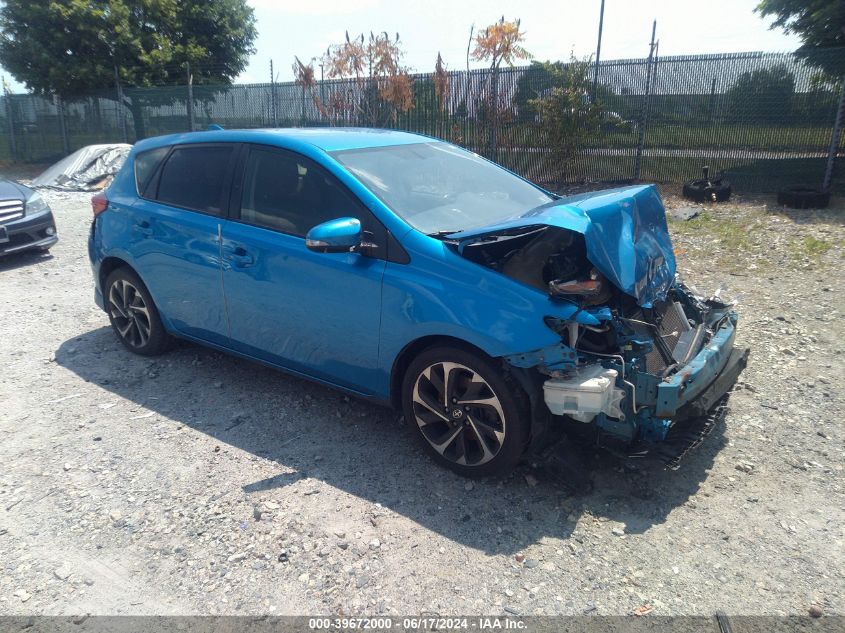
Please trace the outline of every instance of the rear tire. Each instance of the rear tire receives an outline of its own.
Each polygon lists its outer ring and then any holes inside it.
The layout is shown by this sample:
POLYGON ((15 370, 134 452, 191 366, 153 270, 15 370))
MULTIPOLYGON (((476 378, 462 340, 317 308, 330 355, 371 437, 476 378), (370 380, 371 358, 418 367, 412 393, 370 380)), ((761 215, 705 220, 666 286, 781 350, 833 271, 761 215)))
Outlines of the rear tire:
POLYGON ((122 267, 109 274, 104 285, 104 300, 111 325, 121 343, 131 352, 144 356, 156 356, 168 350, 172 343, 172 338, 166 331, 160 319, 159 313, 146 287, 138 276, 130 268, 122 267))
POLYGON ((530 414, 526 396, 520 387, 489 358, 457 348, 438 346, 425 351, 412 361, 403 379, 402 398, 404 417, 424 448, 435 461, 464 476, 471 477, 500 476, 506 474, 517 464, 527 447, 530 424, 530 414))
POLYGON ((830 200, 830 193, 809 187, 799 186, 783 188, 778 194, 778 204, 792 208, 801 209, 822 209, 828 207, 830 200))

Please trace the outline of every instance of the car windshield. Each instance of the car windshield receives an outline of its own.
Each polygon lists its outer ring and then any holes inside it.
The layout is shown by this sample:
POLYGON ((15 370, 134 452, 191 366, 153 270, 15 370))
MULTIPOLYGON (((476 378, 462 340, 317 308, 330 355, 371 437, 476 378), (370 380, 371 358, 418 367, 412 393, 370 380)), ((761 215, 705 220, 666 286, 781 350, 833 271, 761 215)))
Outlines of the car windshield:
POLYGON ((446 143, 434 142, 338 151, 331 153, 393 211, 416 229, 427 234, 444 234, 477 228, 521 215, 536 207, 550 202, 553 198, 538 188, 505 170, 471 153, 446 143))

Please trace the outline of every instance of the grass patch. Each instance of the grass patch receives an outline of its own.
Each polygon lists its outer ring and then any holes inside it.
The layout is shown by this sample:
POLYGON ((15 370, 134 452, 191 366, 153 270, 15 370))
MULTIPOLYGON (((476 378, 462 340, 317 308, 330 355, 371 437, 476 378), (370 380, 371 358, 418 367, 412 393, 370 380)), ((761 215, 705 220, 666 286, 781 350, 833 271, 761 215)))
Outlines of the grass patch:
POLYGON ((841 248, 843 244, 841 240, 822 238, 806 234, 805 230, 788 222, 781 216, 773 216, 765 212, 752 209, 736 209, 736 215, 730 216, 707 210, 702 211, 697 217, 687 221, 675 220, 668 216, 668 225, 678 254, 699 260, 712 261, 725 271, 744 275, 747 271, 770 272, 786 266, 795 270, 822 267, 826 264, 822 258, 833 249, 841 248))
POLYGON ((747 213, 737 217, 724 217, 705 210, 696 217, 687 221, 669 219, 669 226, 677 252, 680 256, 688 255, 697 259, 703 256, 714 262, 722 269, 729 272, 742 273, 748 270, 765 270, 770 268, 777 259, 768 247, 769 234, 765 229, 763 218, 754 213, 747 213))
POLYGON ((832 243, 826 240, 817 238, 813 236, 806 236, 801 241, 805 254, 810 257, 819 257, 825 254, 833 247, 832 243))

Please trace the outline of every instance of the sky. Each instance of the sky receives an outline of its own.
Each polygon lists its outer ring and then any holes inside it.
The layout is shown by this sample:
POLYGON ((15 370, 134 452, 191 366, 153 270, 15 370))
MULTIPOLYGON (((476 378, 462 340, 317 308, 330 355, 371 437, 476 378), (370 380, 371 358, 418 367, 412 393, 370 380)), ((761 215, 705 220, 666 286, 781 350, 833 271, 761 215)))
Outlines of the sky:
MULTIPOLYGON (((412 72, 432 72, 439 51, 450 70, 460 70, 466 68, 466 50, 470 27, 482 28, 504 16, 507 20, 519 18, 525 35, 525 48, 540 61, 568 59, 571 52, 580 57, 594 55, 596 47, 600 0, 246 0, 255 10, 259 34, 256 44, 257 51, 246 70, 238 79, 239 83, 269 82, 271 59, 278 82, 293 79, 292 65, 295 55, 304 61, 320 56, 330 44, 343 41, 345 31, 353 34, 385 31, 393 35, 398 32, 406 52, 405 62, 412 72)), ((798 38, 768 28, 768 22, 752 11, 759 0, 606 0, 601 58, 605 60, 647 56, 652 23, 656 19, 660 55, 671 55, 755 51, 778 52, 794 50, 800 43, 798 38)), ((15 92, 23 92, 23 87, 0 69, 15 92)))
MULTIPOLYGON (((439 51, 450 70, 460 70, 466 68, 466 50, 470 27, 482 28, 504 16, 508 19, 520 18, 526 47, 538 61, 568 59, 571 52, 581 58, 595 53, 601 0, 247 0, 255 10, 259 35, 256 44, 258 51, 239 80, 246 83, 270 81, 270 59, 274 61, 274 73, 279 81, 292 80, 291 66, 295 55, 304 61, 321 55, 330 44, 343 41, 345 31, 353 34, 385 31, 392 35, 399 33, 406 52, 405 63, 415 72, 432 72, 439 51)), ((798 38, 769 28, 769 22, 752 11, 759 0, 606 0, 601 59, 616 59, 647 56, 653 20, 657 19, 657 34, 660 55, 672 55, 756 51, 776 52, 791 51, 800 45, 798 38)))

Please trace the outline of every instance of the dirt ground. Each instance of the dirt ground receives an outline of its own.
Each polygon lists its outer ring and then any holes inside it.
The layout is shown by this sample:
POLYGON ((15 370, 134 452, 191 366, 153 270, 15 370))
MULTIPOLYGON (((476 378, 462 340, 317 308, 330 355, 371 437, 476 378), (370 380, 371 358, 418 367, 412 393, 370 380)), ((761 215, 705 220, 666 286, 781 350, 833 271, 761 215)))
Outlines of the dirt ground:
MULTIPOLYGON (((845 613, 843 455, 843 311, 845 202, 824 213, 782 211, 769 198, 731 202, 687 222, 672 221, 682 274, 704 294, 725 282, 727 296, 740 296, 739 344, 752 348, 749 366, 732 396, 726 421, 673 472, 651 462, 622 461, 605 453, 585 454, 593 491, 581 495, 524 467, 505 480, 470 482, 433 465, 419 450, 397 414, 246 361, 186 343, 157 360, 131 356, 118 343, 95 304, 85 244, 91 215, 87 194, 46 193, 55 213, 61 240, 48 256, 30 255, 0 260, 0 566, 0 614, 419 614, 630 614, 637 608, 657 614, 806 614, 812 605, 826 613, 845 613)), ((670 195, 670 209, 686 205, 670 195)))

